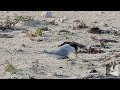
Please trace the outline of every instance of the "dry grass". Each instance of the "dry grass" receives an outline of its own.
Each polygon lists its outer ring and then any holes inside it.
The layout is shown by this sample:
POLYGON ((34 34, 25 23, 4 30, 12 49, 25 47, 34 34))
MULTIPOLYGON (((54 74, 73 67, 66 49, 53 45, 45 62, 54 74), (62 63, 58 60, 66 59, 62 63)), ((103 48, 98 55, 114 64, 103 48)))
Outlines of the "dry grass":
POLYGON ((5 67, 5 71, 8 72, 10 72, 12 74, 16 74, 18 70, 15 66, 11 64, 7 61, 5 62, 7 62, 7 66, 5 67))

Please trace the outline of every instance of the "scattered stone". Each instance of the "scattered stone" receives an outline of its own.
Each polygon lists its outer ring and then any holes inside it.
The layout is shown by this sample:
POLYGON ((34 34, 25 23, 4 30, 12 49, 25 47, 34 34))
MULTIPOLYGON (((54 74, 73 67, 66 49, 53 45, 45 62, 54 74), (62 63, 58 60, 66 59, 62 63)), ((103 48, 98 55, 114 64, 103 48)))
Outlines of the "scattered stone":
POLYGON ((70 76, 60 74, 54 73, 53 76, 61 78, 65 78, 70 76))
POLYGON ((40 38, 39 38, 30 38, 31 41, 35 41, 40 42, 44 40, 40 38))
POLYGON ((39 74, 40 75, 45 73, 45 67, 40 65, 38 61, 36 60, 34 63, 33 61, 30 68, 35 74, 39 74))
POLYGON ((62 66, 58 68, 64 68, 62 66))
POLYGON ((90 23, 99 23, 96 21, 92 22, 90 23))
POLYGON ((88 53, 91 54, 104 53, 106 51, 100 50, 102 49, 90 47, 88 50, 88 53))
POLYGON ((107 76, 96 74, 89 74, 91 75, 87 75, 81 79, 105 79, 106 77, 107 76))
POLYGON ((21 46, 25 47, 27 45, 23 44, 21 46))
POLYGON ((118 43, 118 41, 114 40, 103 39, 99 39, 99 41, 101 41, 107 43, 111 42, 114 43, 118 43))
POLYGON ((76 65, 76 62, 72 61, 71 64, 72 65, 76 65))
POLYGON ((108 23, 107 25, 106 23, 102 26, 107 27, 108 27, 108 23))
POLYGON ((0 38, 13 38, 13 35, 9 34, 0 34, 0 38))
POLYGON ((113 34, 115 36, 120 36, 120 32, 116 31, 117 30, 112 30, 111 29, 110 34, 113 34))
POLYGON ((86 48, 82 50, 80 50, 76 53, 85 53, 94 54, 101 53, 105 53, 105 51, 100 49, 100 48, 95 47, 91 47, 87 49, 88 48, 86 48))
POLYGON ((47 28, 49 27, 45 27, 43 28, 39 28, 43 31, 48 31, 51 30, 47 28))
POLYGON ((33 76, 29 76, 29 79, 38 79, 33 76))
POLYGON ((60 34, 63 33, 73 34, 73 33, 67 30, 60 30, 58 33, 58 35, 62 35, 60 34))
POLYGON ((91 73, 97 73, 97 70, 94 69, 89 72, 91 73))
POLYGON ((25 52, 21 49, 15 49, 15 51, 20 52, 25 52))
POLYGON ((28 33, 30 31, 28 30, 22 30, 21 33, 28 33))
POLYGON ((80 22, 80 20, 75 20, 72 22, 80 22))

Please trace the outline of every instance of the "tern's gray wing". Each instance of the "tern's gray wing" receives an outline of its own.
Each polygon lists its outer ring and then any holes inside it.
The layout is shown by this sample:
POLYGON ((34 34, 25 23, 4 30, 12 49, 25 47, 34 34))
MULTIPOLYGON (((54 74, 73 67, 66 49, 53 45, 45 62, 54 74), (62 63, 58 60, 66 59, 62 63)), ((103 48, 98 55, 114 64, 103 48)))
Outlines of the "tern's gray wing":
POLYGON ((68 44, 65 45, 60 47, 50 52, 45 52, 48 54, 53 56, 53 55, 60 58, 67 58, 69 53, 70 53, 71 49, 70 45, 68 44))
POLYGON ((68 55, 68 53, 70 50, 69 51, 70 47, 69 45, 65 45, 63 46, 58 48, 51 52, 52 53, 56 55, 62 56, 67 55, 68 55))
POLYGON ((62 49, 56 49, 56 50, 49 52, 46 53, 58 59, 64 59, 68 58, 68 50, 62 49))
POLYGON ((63 49, 60 49, 53 51, 55 55, 63 56, 67 56, 68 54, 68 50, 63 49))

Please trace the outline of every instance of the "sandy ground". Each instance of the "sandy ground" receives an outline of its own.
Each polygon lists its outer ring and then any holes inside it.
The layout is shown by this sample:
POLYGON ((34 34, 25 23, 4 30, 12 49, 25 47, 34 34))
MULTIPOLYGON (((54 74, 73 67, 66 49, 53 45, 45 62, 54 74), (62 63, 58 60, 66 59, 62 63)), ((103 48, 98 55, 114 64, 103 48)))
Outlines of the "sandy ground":
MULTIPOLYGON (((120 31, 120 12, 118 11, 76 11, 78 12, 72 11, 52 11, 53 16, 52 20, 53 19, 55 18, 58 25, 47 25, 43 23, 40 22, 45 19, 40 16, 41 12, 42 11, 10 11, 6 12, 0 11, 0 20, 2 21, 8 16, 9 16, 14 19, 15 14, 22 15, 34 16, 34 20, 41 23, 32 22, 25 25, 16 26, 19 27, 24 28, 28 30, 34 30, 35 27, 47 27, 52 30, 50 31, 45 31, 43 32, 43 36, 39 38, 43 38, 43 41, 39 42, 35 41, 32 41, 27 37, 24 36, 26 35, 19 30, 14 30, 10 32, 0 32, 0 33, 4 33, 13 35, 15 37, 11 38, 0 38, 0 78, 3 79, 11 79, 15 78, 20 79, 28 79, 32 78, 39 79, 80 79, 91 75, 95 75, 92 77, 95 78, 94 76, 99 77, 99 76, 104 77, 106 73, 106 69, 105 62, 109 60, 105 60, 105 56, 110 57, 108 56, 113 55, 108 51, 115 50, 120 50, 120 36, 116 36, 108 34, 101 34, 103 35, 87 33, 87 31, 89 28, 77 30, 72 30, 72 28, 71 28, 74 24, 73 20, 80 19, 78 20, 83 20, 86 25, 90 27, 97 26, 98 26, 102 29, 109 30, 115 30, 120 31), (84 53, 80 53, 78 54, 78 58, 75 60, 71 60, 67 59, 63 60, 58 60, 45 54, 41 54, 40 51, 46 50, 50 51, 56 48, 57 48, 57 46, 65 41, 75 41, 79 43, 87 46, 88 45, 96 44, 96 42, 94 42, 90 37, 92 36, 96 36, 97 38, 112 39, 116 40, 119 42, 117 43, 109 43, 107 44, 111 47, 108 49, 103 49, 107 52, 105 53, 92 54, 84 53), (13 74, 4 70, 7 67, 6 60, 17 68, 17 73, 13 74), (67 39, 63 36, 62 35, 58 35, 58 30, 63 30, 66 29, 74 33, 73 35, 69 35, 69 38, 67 39), (64 22, 57 21, 57 19, 61 19, 62 18, 67 18, 69 19, 64 22), (97 73, 90 73, 91 69, 92 71, 93 69, 97 70, 97 73), (107 24, 108 26, 106 27, 103 25, 107 24), (24 47, 22 46, 24 43, 24 47), (96 22, 98 23, 93 23, 96 22)), ((120 57, 116 57, 118 58, 114 58, 111 60, 119 60, 120 58, 120 57)))

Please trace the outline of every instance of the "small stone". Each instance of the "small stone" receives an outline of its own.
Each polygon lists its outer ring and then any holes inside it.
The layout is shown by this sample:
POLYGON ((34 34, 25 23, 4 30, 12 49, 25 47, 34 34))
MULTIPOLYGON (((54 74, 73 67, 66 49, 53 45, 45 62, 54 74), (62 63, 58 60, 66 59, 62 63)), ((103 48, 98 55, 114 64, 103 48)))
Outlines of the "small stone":
POLYGON ((25 47, 25 44, 20 45, 24 47, 25 47))
POLYGON ((58 68, 62 68, 64 67, 60 67, 58 68))
POLYGON ((91 73, 96 73, 98 72, 94 69, 89 72, 91 73))

